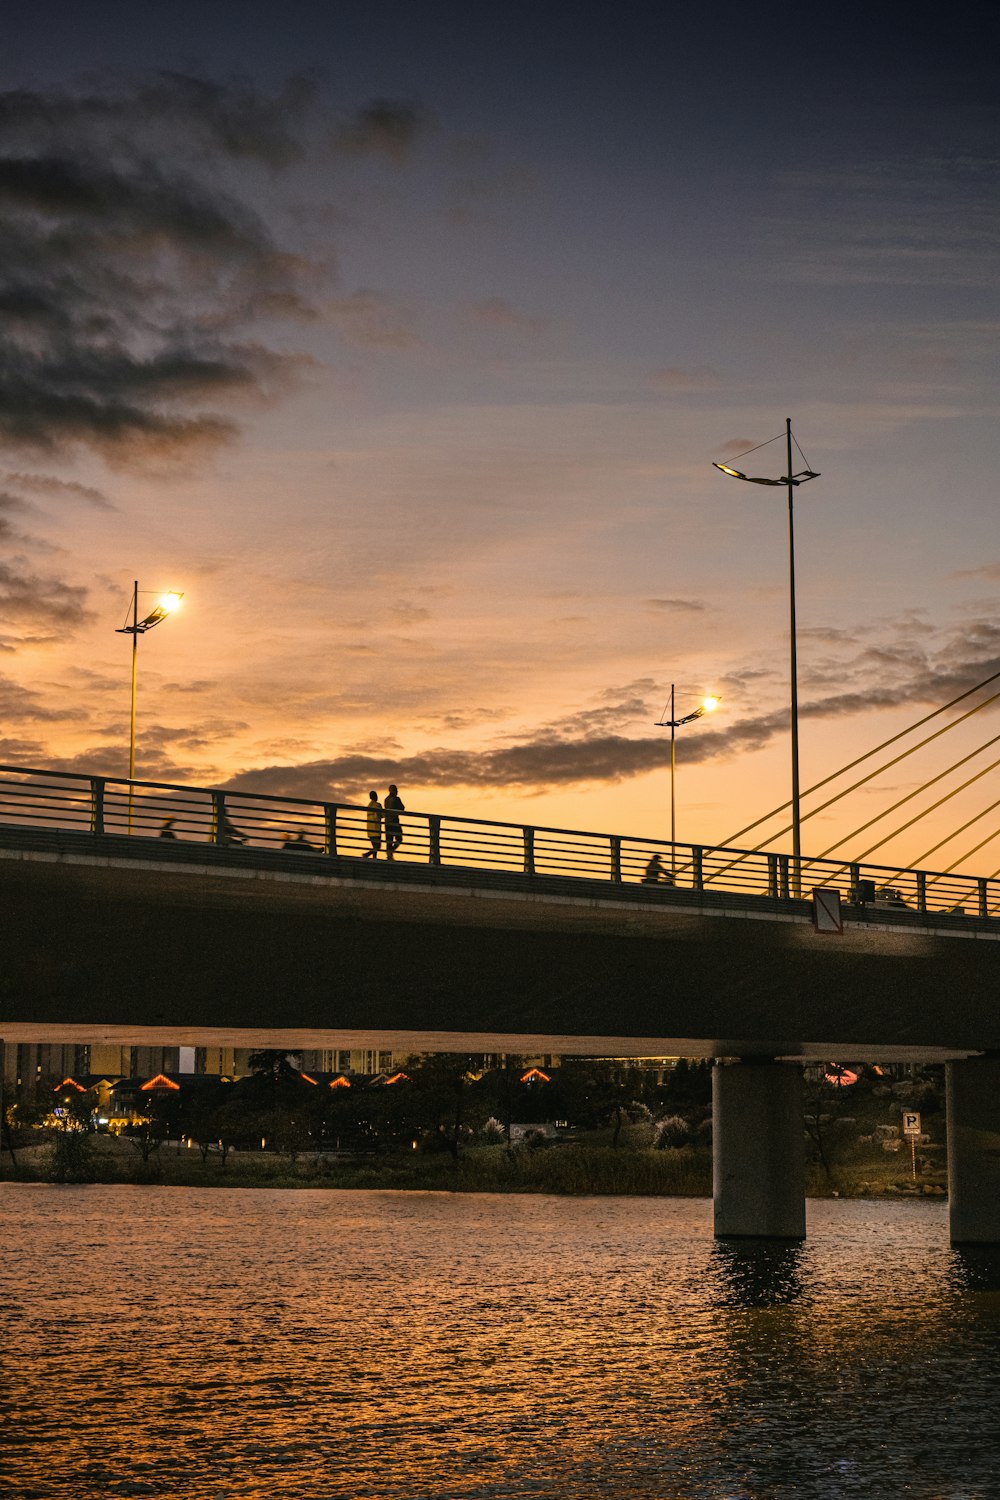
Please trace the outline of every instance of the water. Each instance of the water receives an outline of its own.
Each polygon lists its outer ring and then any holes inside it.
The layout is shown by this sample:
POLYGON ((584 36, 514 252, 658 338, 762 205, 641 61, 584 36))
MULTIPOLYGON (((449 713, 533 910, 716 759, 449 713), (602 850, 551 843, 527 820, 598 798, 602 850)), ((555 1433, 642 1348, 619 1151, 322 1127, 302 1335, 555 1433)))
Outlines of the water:
POLYGON ((0 1494, 20 1500, 149 1496, 196 1500, 325 1500, 329 1497, 468 1500, 602 1500, 768 1500, 772 1497, 918 1497, 922 1500, 994 1500, 1000 1493, 1000 1256, 950 1251, 943 1205, 924 1202, 810 1203, 810 1238, 802 1248, 731 1248, 712 1242, 710 1204, 701 1200, 597 1199, 362 1192, 14 1186, 4 1189, 4 1367, 0 1494))

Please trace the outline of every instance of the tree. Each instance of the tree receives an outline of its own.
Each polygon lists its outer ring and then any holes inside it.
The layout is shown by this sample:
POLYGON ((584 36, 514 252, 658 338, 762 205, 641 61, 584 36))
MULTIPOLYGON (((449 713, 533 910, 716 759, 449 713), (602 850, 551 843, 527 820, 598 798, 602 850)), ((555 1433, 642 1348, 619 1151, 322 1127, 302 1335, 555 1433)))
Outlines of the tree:
POLYGON ((425 1054, 407 1062, 406 1071, 412 1076, 412 1089, 409 1097, 414 1125, 425 1132, 425 1144, 442 1146, 457 1161, 464 1141, 483 1126, 492 1113, 496 1102, 492 1079, 478 1070, 478 1058, 469 1054, 425 1054))
POLYGON ((288 1054, 276 1049, 264 1049, 250 1055, 251 1074, 232 1086, 231 1102, 227 1107, 227 1116, 238 1114, 242 1121, 242 1137, 260 1140, 292 1156, 293 1160, 319 1136, 318 1118, 321 1113, 317 1087, 292 1065, 288 1054))
POLYGON ((554 1091, 549 1108, 558 1107, 558 1114, 575 1125, 588 1129, 613 1128, 612 1145, 619 1146, 622 1128, 628 1117, 628 1110, 636 1091, 641 1085, 636 1083, 631 1069, 623 1075, 618 1065, 599 1059, 581 1058, 566 1060, 554 1080, 554 1091))

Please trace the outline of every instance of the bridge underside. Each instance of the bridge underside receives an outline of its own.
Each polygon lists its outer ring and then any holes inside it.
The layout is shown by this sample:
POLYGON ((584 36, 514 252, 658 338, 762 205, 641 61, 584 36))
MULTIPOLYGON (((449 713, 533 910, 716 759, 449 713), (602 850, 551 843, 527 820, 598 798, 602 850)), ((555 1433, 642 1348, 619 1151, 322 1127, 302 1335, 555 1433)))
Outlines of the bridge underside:
MULTIPOLYGON (((720 1039, 660 1036, 645 1037, 515 1032, 348 1030, 322 1030, 314 1028, 226 1028, 194 1026, 77 1025, 0 1022, 0 1039, 9 1043, 97 1044, 108 1043, 120 1046, 146 1046, 270 1048, 294 1052, 305 1049, 354 1050, 392 1050, 397 1057, 433 1052, 633 1058, 687 1057, 708 1059, 749 1054, 746 1044, 720 1044, 720 1039)), ((798 1053, 765 1053, 786 1062, 856 1061, 944 1063, 973 1055, 965 1049, 869 1044, 851 1045, 828 1043, 805 1043, 798 1053)))
POLYGON ((77 856, 6 852, 0 860, 3 955, 0 970, 0 1035, 8 1041, 97 1039, 189 1045, 390 1046, 397 1050, 455 1050, 663 1055, 899 1060, 959 1058, 1000 1046, 1000 946, 992 935, 945 935, 924 926, 850 922, 841 936, 815 932, 806 902, 776 903, 770 911, 699 905, 691 891, 619 892, 588 881, 584 893, 563 881, 559 893, 526 879, 495 890, 411 865, 321 876, 297 872, 294 855, 264 870, 77 856))

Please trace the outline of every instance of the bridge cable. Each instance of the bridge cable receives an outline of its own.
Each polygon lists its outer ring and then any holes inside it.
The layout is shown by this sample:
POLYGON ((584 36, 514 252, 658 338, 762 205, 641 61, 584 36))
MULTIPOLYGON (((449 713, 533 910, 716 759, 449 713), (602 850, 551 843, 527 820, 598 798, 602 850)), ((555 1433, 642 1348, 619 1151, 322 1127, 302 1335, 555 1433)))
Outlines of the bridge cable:
MULTIPOLYGON (((823 811, 862 786, 915 753, 977 713, 984 708, 1000 699, 1000 693, 996 693, 976 706, 911 747, 858 780, 850 786, 845 788, 821 804, 802 815, 801 821, 804 822, 823 811)), ((876 748, 849 765, 834 773, 812 787, 803 795, 807 795, 833 780, 854 766, 869 758, 879 750, 901 738, 948 708, 961 699, 956 699, 951 703, 927 716, 916 724, 894 736, 883 745, 876 748)), ((773 833, 749 850, 744 852, 707 878, 706 882, 717 878, 739 863, 746 859, 750 854, 758 852, 776 839, 789 831, 792 825, 789 824, 773 833)), ((964 763, 996 741, 1000 736, 987 741, 968 756, 959 761, 938 776, 927 782, 915 792, 909 795, 911 797, 917 795, 952 770, 964 763)), ((854 837, 881 817, 886 816, 909 798, 905 798, 893 806, 889 808, 868 823, 853 831, 848 837, 854 837)), ((827 850, 823 855, 813 856, 814 859, 823 858, 831 851, 827 850)), ((839 843, 847 841, 841 840, 832 846, 830 850, 839 847, 839 843)), ((978 689, 974 688, 968 691, 973 692, 978 689)), ((968 693, 961 695, 961 697, 967 697, 968 693)), ((783 807, 790 806, 786 802, 783 807)), ((767 819, 759 819, 758 823, 767 819)), ((1000 678, 1000 673, 994 675, 1000 678)), ((726 847, 718 845, 714 847, 726 847)), ((982 687, 985 683, 977 686, 982 687)), ((986 679, 990 681, 994 679, 986 679)), ((775 809, 779 811, 783 809, 775 809)), ((752 827, 756 825, 748 825, 752 827)))
MULTIPOLYGON (((912 861, 911 865, 898 869, 883 878, 883 885, 912 873, 913 869, 920 867, 929 856, 996 808, 1000 806, 1000 798, 995 801, 912 861)), ((930 888, 953 871, 959 865, 1000 836, 1000 828, 993 830, 989 835, 972 848, 966 851, 943 870, 935 872, 926 881, 926 887, 930 888)), ((999 869, 986 879, 991 881, 1000 873, 999 869)), ((839 873, 848 866, 841 865, 835 873, 839 873)))
MULTIPOLYGON (((1000 670, 915 722, 804 790, 800 796, 805 797, 810 795, 900 740, 956 705, 972 694, 1000 678, 1000 670)), ((784 811, 792 805, 789 799, 735 833, 720 841, 715 847, 730 847, 744 835, 784 811)), ((963 722, 964 718, 993 702, 996 698, 990 698, 968 713, 955 720, 948 728, 963 722)), ((780 832, 787 832, 792 825, 780 832)))
MULTIPOLYGON (((850 859, 846 861, 834 872, 827 872, 835 874, 847 868, 852 864, 859 864, 873 852, 887 843, 900 834, 906 831, 922 818, 946 803, 959 793, 990 772, 1000 766, 1000 759, 998 759, 957 787, 929 807, 923 810, 905 823, 891 832, 864 851, 858 854, 853 855, 850 859)), ((961 760, 930 782, 926 783, 924 787, 918 788, 916 792, 910 794, 895 805, 897 806, 917 795, 922 791, 926 789, 926 786, 932 785, 934 780, 940 780, 942 776, 949 774, 950 771, 956 769, 958 765, 965 762, 961 760)), ((812 860, 806 862, 806 867, 814 861, 825 858, 825 854, 819 856, 814 856, 812 860)), ((830 847, 832 848, 839 847, 839 843, 830 847)), ((891 811, 894 809, 887 809, 886 812, 891 811)), ((865 828, 871 824, 866 824, 865 828)), ((985 746, 979 748, 982 750, 985 746)), ((965 757, 966 760, 971 757, 965 757)), ((854 835, 848 835, 849 838, 854 835)), ((846 840, 842 840, 838 842, 843 842, 846 840)), ((1000 739, 1000 735, 996 738, 1000 739)))
MULTIPOLYGON (((970 752, 854 829, 814 857, 818 859, 827 858, 832 852, 859 835, 942 780, 991 746, 1000 742, 1000 732, 970 752)), ((908 828, 916 821, 979 779, 1000 763, 1000 759, 949 793, 945 797, 922 812, 903 827, 908 828)), ((890 835, 871 848, 877 848, 894 835, 890 835)), ((858 858, 863 858, 872 850, 868 850, 858 858)))

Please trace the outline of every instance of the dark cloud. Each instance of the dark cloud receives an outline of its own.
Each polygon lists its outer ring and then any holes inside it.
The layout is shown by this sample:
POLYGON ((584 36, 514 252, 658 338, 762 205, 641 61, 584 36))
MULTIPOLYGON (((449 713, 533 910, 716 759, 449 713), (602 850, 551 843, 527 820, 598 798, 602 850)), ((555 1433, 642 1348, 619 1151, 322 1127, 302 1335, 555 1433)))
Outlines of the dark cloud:
POLYGON ((66 141, 84 136, 95 139, 108 149, 133 138, 137 132, 174 150, 186 144, 192 153, 207 149, 232 158, 256 160, 273 168, 288 166, 303 155, 302 131, 319 92, 315 79, 302 75, 292 77, 269 96, 243 80, 217 81, 166 71, 124 92, 111 81, 105 89, 56 94, 14 89, 0 96, 0 135, 21 142, 34 142, 41 136, 66 141))
POLYGON ((705 611, 707 607, 703 601, 683 598, 660 598, 652 597, 643 601, 645 606, 651 610, 678 613, 696 613, 705 611))
MULTIPOLYGON (((120 465, 224 443, 238 428, 231 408, 248 398, 273 399, 302 364, 255 336, 262 322, 312 317, 328 268, 287 252, 256 206, 263 196, 252 174, 289 168, 328 135, 315 83, 299 78, 268 94, 242 81, 222 83, 168 73, 131 88, 57 95, 21 90, 0 94, 0 445, 55 454, 83 445, 120 465)), ((362 109, 341 132, 341 148, 405 155, 420 127, 419 114, 407 106, 381 103, 362 109)), ((368 310, 360 329, 399 338, 368 310)))
POLYGON ((0 492, 0 539, 7 541, 19 536, 11 522, 11 517, 20 517, 30 510, 29 504, 20 497, 6 492, 0 492))
POLYGON ((0 676, 0 715, 7 724, 24 723, 65 722, 83 717, 78 711, 73 709, 55 709, 46 706, 37 694, 8 678, 0 676))
POLYGON ((21 571, 13 564, 0 562, 0 618, 6 621, 41 625, 50 624, 73 626, 82 620, 92 617, 86 606, 88 594, 86 588, 70 584, 55 576, 33 574, 21 571))
POLYGON ((13 765, 17 764, 30 767, 38 763, 44 752, 43 747, 39 741, 17 738, 0 738, 0 761, 8 765, 13 765))
POLYGON ((118 508, 99 489, 76 482, 62 480, 50 475, 33 473, 9 472, 3 481, 16 491, 58 499, 78 499, 98 509, 110 511, 118 508))
POLYGON ((359 109, 348 123, 333 134, 334 146, 349 153, 383 155, 397 162, 405 161, 411 153, 414 143, 427 123, 426 115, 413 104, 403 101, 379 100, 359 109))
MULTIPOLYGON (((358 800, 360 789, 393 781, 424 787, 497 787, 529 792, 588 782, 616 783, 670 765, 669 739, 663 734, 634 736, 614 731, 614 727, 636 722, 649 711, 646 696, 635 694, 619 698, 543 729, 532 741, 478 750, 440 748, 412 755, 354 751, 335 758, 292 765, 270 765, 241 772, 227 784, 234 789, 346 801, 358 800)), ((869 673, 867 682, 850 691, 829 694, 799 705, 802 717, 823 720, 911 704, 915 707, 942 704, 1000 670, 1000 624, 985 620, 955 632, 931 655, 910 657, 888 645, 864 651, 852 670, 869 673)), ((678 741, 678 757, 690 764, 755 752, 789 731, 789 710, 783 706, 715 727, 700 726, 697 734, 678 741)))

